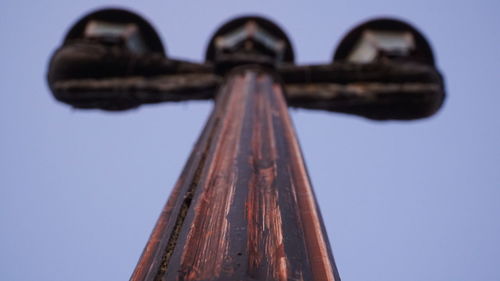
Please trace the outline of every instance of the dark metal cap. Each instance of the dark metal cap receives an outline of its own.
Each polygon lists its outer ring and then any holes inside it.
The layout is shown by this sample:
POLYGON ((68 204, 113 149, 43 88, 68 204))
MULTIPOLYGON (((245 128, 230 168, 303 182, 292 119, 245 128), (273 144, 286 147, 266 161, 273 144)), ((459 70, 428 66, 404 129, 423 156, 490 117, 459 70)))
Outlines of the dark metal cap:
POLYGON ((64 40, 64 45, 68 44, 75 40, 92 37, 107 37, 102 35, 117 33, 121 33, 125 36, 140 36, 140 39, 134 40, 132 48, 140 44, 145 46, 146 52, 157 53, 161 54, 165 57, 165 49, 157 33, 150 23, 149 23, 142 17, 132 12, 122 9, 110 8, 97 10, 88 14, 80 19, 71 27, 64 40))
POLYGON ((408 23, 399 20, 386 18, 381 18, 368 21, 358 26, 349 32, 343 39, 335 52, 333 60, 336 62, 340 61, 358 63, 370 63, 383 58, 391 60, 398 60, 413 61, 423 63, 434 66, 434 56, 431 48, 428 42, 420 32, 408 23))

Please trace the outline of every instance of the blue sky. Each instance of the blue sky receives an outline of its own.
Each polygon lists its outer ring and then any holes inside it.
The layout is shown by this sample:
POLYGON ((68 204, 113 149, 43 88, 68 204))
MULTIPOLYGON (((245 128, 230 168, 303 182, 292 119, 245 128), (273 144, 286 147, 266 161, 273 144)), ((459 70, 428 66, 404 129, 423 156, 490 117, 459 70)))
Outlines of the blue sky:
POLYGON ((128 280, 158 215, 211 109, 210 101, 146 106, 124 113, 74 110, 55 101, 49 93, 45 79, 48 60, 68 29, 80 16, 98 7, 117 6, 132 9, 149 19, 160 33, 169 56, 201 62, 209 38, 220 24, 237 15, 255 13, 268 17, 281 25, 291 38, 298 64, 330 62, 335 47, 346 32, 360 22, 379 16, 390 16, 409 21, 424 33, 433 46, 438 66, 444 74, 448 97, 441 111, 429 119, 410 122, 376 122, 353 116, 306 110, 291 110, 342 280, 391 281, 500 280, 500 124, 498 84, 500 77, 500 1, 418 1, 400 0, 366 1, 211 1, 43 1, 7 0, 0 3, 1 62, 0 89, 3 99, 0 105, 0 278, 7 281, 28 280, 83 280, 128 280))

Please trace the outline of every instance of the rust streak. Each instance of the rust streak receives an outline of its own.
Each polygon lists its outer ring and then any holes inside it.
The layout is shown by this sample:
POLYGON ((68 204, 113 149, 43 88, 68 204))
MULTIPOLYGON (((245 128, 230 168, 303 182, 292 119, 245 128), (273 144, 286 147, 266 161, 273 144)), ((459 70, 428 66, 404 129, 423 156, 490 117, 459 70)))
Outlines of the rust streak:
MULTIPOLYGON (((207 181, 202 185, 203 193, 199 202, 195 207, 195 215, 192 226, 189 232, 182 260, 182 270, 188 280, 205 280, 212 277, 218 277, 221 273, 224 259, 227 255, 229 224, 227 218, 233 198, 237 174, 237 170, 233 169, 239 149, 238 145, 242 127, 242 118, 233 118, 244 110, 244 101, 245 95, 230 95, 221 128, 221 140, 216 145, 214 151, 215 156, 207 168, 207 181)), ((240 88, 243 81, 235 80, 235 87, 240 88)), ((245 79, 252 79, 248 75, 245 79)))
MULTIPOLYGON (((297 193, 296 197, 298 201, 302 223, 304 224, 304 230, 306 241, 309 251, 309 258, 313 268, 312 269, 315 280, 334 281, 335 279, 332 264, 329 257, 329 251, 326 246, 327 241, 323 235, 322 226, 317 209, 313 192, 309 180, 297 139, 293 127, 291 120, 284 102, 279 102, 279 108, 280 112, 283 117, 285 132, 285 137, 289 142, 289 154, 292 159, 290 162, 290 174, 293 175, 294 180, 292 180, 293 190, 297 193)), ((274 85, 275 99, 283 99, 282 90, 281 85, 274 85)))
POLYGON ((250 159, 251 164, 255 169, 248 186, 247 211, 248 229, 249 269, 251 275, 263 280, 276 280, 283 281, 288 280, 288 266, 283 241, 282 219, 278 201, 278 190, 275 184, 277 173, 277 155, 274 130, 271 124, 271 108, 268 102, 268 91, 261 88, 266 86, 266 77, 261 77, 257 83, 261 89, 255 93, 255 105, 253 115, 254 123, 251 142, 252 152, 250 159))
POLYGON ((210 145, 212 138, 212 133, 217 126, 217 119, 211 119, 207 123, 180 176, 172 192, 159 217, 146 246, 130 279, 132 281, 141 281, 145 280, 149 281, 157 279, 165 272, 171 252, 175 246, 178 235, 178 228, 183 222, 186 210, 189 206, 191 198, 199 180, 199 175, 205 162, 206 154, 206 150, 210 145))

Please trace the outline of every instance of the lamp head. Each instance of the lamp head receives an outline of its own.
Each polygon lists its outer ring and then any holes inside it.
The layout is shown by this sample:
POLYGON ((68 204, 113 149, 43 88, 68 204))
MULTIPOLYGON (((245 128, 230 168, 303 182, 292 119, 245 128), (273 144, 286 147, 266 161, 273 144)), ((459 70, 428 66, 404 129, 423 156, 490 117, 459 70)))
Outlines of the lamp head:
POLYGON ((230 21, 220 27, 211 38, 206 53, 206 61, 215 64, 217 70, 224 72, 238 65, 247 64, 258 64, 273 67, 283 63, 289 63, 293 64, 294 58, 293 50, 290 41, 282 29, 278 25, 262 17, 250 16, 236 18, 230 21))
POLYGON ((383 18, 368 21, 356 27, 352 30, 343 38, 336 51, 333 58, 334 62, 345 62, 366 64, 367 63, 375 63, 380 60, 401 61, 411 61, 434 66, 434 56, 428 42, 425 38, 419 31, 409 24, 399 20, 393 19, 383 18))

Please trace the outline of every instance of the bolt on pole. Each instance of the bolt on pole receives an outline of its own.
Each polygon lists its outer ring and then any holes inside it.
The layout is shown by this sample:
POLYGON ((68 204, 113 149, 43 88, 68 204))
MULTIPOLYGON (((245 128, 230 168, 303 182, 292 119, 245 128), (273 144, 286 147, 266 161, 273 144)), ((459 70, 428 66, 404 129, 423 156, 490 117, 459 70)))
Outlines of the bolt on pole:
POLYGON ((261 280, 280 281, 291 280, 332 281, 340 280, 294 128, 288 112, 288 106, 353 114, 376 120, 408 120, 427 117, 435 113, 444 101, 443 77, 434 66, 434 57, 427 41, 415 28, 401 21, 390 19, 372 20, 353 29, 342 41, 330 64, 295 66, 293 49, 285 33, 271 21, 258 17, 243 17, 232 20, 220 27, 210 40, 204 64, 167 58, 162 44, 152 26, 141 17, 131 12, 117 9, 103 9, 89 14, 78 21, 70 30, 62 46, 55 51, 50 62, 48 76, 49 85, 55 98, 76 108, 94 108, 106 110, 126 110, 143 104, 198 99, 215 99, 214 108, 161 214, 131 277, 130 281, 198 281, 261 280))

